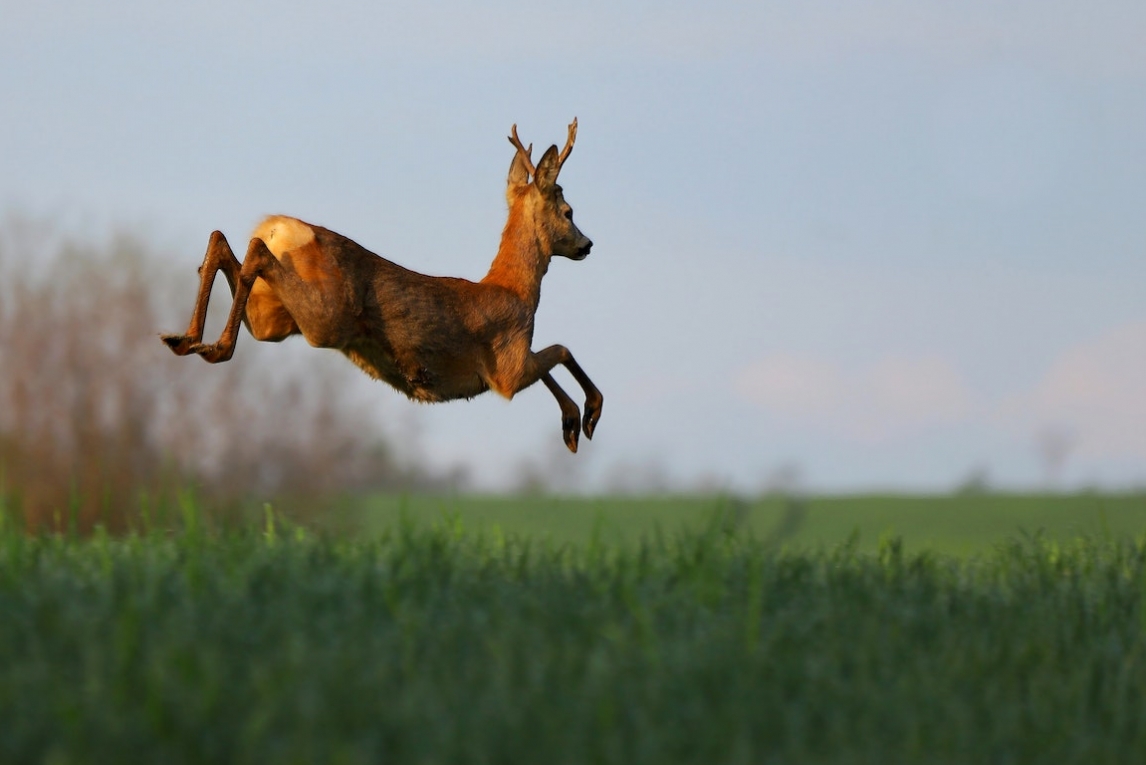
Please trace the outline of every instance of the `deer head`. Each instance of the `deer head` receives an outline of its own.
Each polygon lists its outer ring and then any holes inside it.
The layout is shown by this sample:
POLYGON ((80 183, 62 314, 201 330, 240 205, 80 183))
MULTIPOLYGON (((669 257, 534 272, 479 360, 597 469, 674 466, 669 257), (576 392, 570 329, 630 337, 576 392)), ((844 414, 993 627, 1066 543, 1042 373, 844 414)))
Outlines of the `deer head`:
POLYGON ((567 142, 560 154, 554 144, 545 151, 538 165, 534 165, 531 158, 532 144, 527 148, 523 146, 513 125, 509 141, 517 150, 510 168, 507 181, 507 196, 512 216, 515 212, 530 221, 544 251, 551 256, 556 255, 582 261, 589 253, 593 243, 574 225, 572 207, 564 200, 562 187, 556 183, 559 172, 573 147, 577 130, 577 118, 569 125, 567 142))

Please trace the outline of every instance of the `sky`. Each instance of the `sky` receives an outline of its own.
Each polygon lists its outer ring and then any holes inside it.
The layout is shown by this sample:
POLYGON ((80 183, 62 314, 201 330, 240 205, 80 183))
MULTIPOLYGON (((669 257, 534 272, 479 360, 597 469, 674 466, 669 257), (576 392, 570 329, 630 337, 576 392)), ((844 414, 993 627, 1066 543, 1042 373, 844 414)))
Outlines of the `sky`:
MULTIPOLYGON (((188 310, 207 235, 216 228, 241 243, 263 214, 283 212, 338 231, 391 260, 427 273, 480 279, 489 266, 504 223, 510 124, 538 148, 561 142, 574 115, 581 129, 560 181, 594 250, 584 262, 554 262, 543 285, 534 347, 564 343, 606 395, 599 432, 576 456, 562 454, 559 410, 542 385, 516 396, 420 407, 365 377, 371 411, 435 465, 464 465, 482 488, 504 488, 529 463, 585 490, 658 482, 753 491, 790 481, 821 491, 944 491, 975 479, 1008 489, 1146 486, 1146 5, 1136 0, 777 2, 390 3, 209 0, 197 3, 0 0, 0 213, 49 218, 95 239, 118 227, 139 229, 187 271, 188 310)), ((299 342, 283 351, 332 365, 346 362, 299 342)), ((555 376, 579 399, 576 383, 561 370, 555 376)))

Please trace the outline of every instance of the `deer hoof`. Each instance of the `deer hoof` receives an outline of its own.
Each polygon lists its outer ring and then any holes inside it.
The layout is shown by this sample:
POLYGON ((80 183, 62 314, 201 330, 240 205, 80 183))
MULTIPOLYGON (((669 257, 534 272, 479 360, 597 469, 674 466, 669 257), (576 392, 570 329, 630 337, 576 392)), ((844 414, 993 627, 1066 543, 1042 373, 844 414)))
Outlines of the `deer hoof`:
POLYGON ((196 342, 188 335, 165 334, 161 336, 162 341, 171 349, 173 353, 179 356, 184 356, 190 354, 196 342))
POLYGON ((568 418, 564 418, 562 423, 563 429, 564 441, 568 449, 573 453, 577 452, 579 443, 580 429, 578 418, 575 416, 568 418))
POLYGON ((597 424, 601 415, 601 404, 594 405, 586 404, 583 425, 584 432, 587 438, 592 439, 597 424))
POLYGON ((228 348, 223 347, 220 343, 210 345, 198 344, 192 347, 192 351, 196 353, 207 362, 213 364, 227 361, 231 358, 233 351, 233 346, 228 348))

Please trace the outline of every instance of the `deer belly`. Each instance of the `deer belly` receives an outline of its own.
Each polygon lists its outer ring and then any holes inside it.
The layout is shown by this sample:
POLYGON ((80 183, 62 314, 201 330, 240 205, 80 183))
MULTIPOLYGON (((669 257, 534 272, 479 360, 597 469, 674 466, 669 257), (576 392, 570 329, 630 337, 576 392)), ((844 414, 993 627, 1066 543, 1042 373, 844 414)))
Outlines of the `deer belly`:
POLYGON ((446 366, 431 366, 415 365, 402 370, 403 386, 395 385, 413 399, 425 402, 440 402, 459 399, 469 399, 486 391, 489 387, 473 369, 453 370, 446 366))
POLYGON ((371 377, 385 382, 414 400, 429 403, 474 397, 488 390, 488 386, 477 373, 471 370, 451 369, 451 365, 428 364, 413 362, 399 363, 391 356, 376 349, 372 351, 358 348, 344 350, 345 355, 371 377))

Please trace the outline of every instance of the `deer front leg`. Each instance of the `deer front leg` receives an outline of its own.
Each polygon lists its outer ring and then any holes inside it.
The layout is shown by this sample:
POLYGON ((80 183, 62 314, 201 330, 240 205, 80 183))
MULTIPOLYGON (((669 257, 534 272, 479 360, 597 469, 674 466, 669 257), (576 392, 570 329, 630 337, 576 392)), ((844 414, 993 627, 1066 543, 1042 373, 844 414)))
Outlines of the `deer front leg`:
POLYGON ((562 424, 564 440, 567 447, 573 453, 577 452, 581 429, 580 424, 580 411, 576 404, 556 382, 548 372, 541 376, 542 381, 554 396, 560 406, 562 414, 562 424))
POLYGON ((592 439, 597 423, 600 418, 603 406, 603 395, 571 355, 566 351, 568 357, 563 363, 577 381, 582 388, 586 396, 583 428, 587 438, 592 439))
POLYGON ((525 382, 521 387, 532 383, 536 379, 541 379, 554 395, 562 409, 565 440, 571 451, 576 452, 579 434, 582 427, 587 438, 592 438, 603 407, 603 396, 566 348, 560 345, 552 345, 532 355, 533 368, 538 376, 525 382), (576 427, 580 414, 576 406, 550 376, 549 371, 558 364, 564 364, 582 388, 586 396, 584 417, 581 427, 576 427), (574 419, 574 428, 569 428, 568 421, 571 414, 574 419))
POLYGON ((223 234, 216 230, 211 236, 203 262, 199 269, 200 285, 196 302, 187 332, 183 334, 161 334, 161 339, 176 355, 183 356, 192 353, 201 343, 210 294, 216 274, 222 269, 234 296, 241 267, 223 234))

